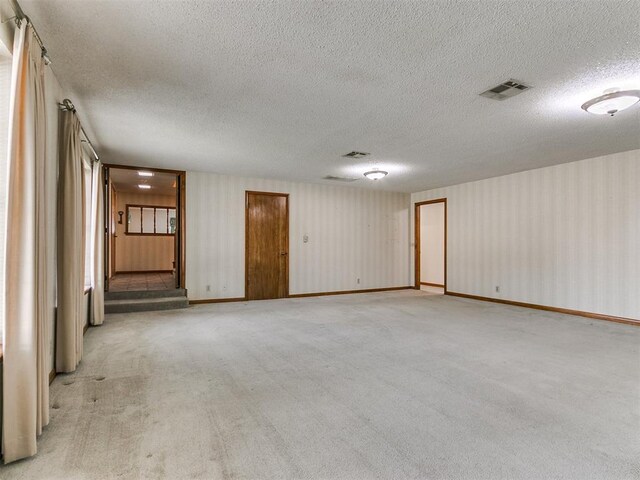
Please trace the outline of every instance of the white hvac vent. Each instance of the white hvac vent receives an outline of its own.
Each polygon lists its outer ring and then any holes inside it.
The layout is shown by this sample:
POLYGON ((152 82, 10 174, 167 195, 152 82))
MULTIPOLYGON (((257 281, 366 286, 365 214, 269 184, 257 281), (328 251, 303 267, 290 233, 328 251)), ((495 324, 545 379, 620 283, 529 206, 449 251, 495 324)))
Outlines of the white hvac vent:
POLYGON ((361 152, 357 151, 353 151, 343 155, 343 157, 352 158, 361 158, 370 155, 369 153, 361 152))
POLYGON ((323 178, 323 179, 328 180, 342 182, 353 182, 359 179, 355 178, 341 177, 336 176, 328 175, 324 177, 323 178))
POLYGON ((533 87, 512 79, 511 79, 481 93, 480 96, 502 101, 517 95, 533 87))

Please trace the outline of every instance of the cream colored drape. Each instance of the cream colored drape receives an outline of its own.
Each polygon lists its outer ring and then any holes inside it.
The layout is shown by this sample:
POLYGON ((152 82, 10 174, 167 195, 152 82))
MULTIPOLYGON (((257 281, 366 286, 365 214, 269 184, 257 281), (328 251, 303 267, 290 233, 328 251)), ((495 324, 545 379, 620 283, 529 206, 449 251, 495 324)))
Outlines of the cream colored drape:
POLYGON ((96 161, 93 165, 92 206, 92 226, 91 231, 93 236, 92 241, 92 253, 91 257, 93 261, 92 272, 92 283, 91 302, 92 306, 91 325, 101 325, 104 320, 104 210, 104 194, 103 190, 104 186, 103 168, 101 163, 96 161))
POLYGON ((44 81, 44 63, 31 26, 23 20, 15 35, 13 57, 9 133, 5 257, 5 310, 3 336, 4 360, 3 385, 3 451, 5 464, 37 453, 36 438, 49 421, 48 348, 48 323, 46 303, 47 282, 46 253, 46 226, 45 169, 46 125, 44 81))
POLYGON ((56 371, 61 372, 73 372, 82 358, 82 338, 86 315, 83 311, 84 281, 84 234, 82 152, 79 121, 74 111, 62 111, 60 115, 58 199, 57 242, 57 279, 56 360, 56 371))

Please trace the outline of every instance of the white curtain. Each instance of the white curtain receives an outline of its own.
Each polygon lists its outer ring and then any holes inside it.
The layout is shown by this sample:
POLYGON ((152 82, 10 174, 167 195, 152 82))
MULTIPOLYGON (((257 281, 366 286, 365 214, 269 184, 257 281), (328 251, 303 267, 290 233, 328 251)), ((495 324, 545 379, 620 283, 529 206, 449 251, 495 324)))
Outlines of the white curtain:
POLYGON ((85 229, 82 163, 82 150, 80 134, 80 124, 75 111, 62 111, 60 116, 58 196, 57 283, 56 354, 56 371, 61 372, 73 372, 82 358, 83 342, 83 329, 87 315, 83 310, 85 270, 84 272, 85 246, 84 237, 85 229))
POLYGON ((92 226, 91 230, 93 238, 91 239, 92 251, 91 257, 93 261, 92 269, 91 282, 92 289, 91 296, 91 325, 101 325, 104 320, 104 210, 103 212, 104 205, 103 192, 104 186, 103 165, 97 161, 93 163, 92 208, 92 226))
POLYGON ((45 169, 49 167, 45 163, 46 123, 44 88, 44 64, 39 46, 29 25, 23 20, 15 35, 13 57, 8 152, 8 172, 6 220, 6 239, 4 247, 5 269, 5 308, 3 338, 4 357, 3 392, 3 427, 2 444, 5 464, 32 455, 37 452, 36 437, 49 420, 48 343, 46 296, 48 280, 46 262, 46 226, 45 169))

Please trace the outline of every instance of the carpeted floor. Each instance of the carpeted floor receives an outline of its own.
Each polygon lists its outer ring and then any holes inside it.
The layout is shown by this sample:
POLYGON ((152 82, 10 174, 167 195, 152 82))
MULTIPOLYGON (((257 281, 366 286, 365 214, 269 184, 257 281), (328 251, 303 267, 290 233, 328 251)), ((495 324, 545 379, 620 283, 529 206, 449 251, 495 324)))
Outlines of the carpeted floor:
POLYGON ((52 419, 40 440, 38 456, 0 469, 2 479, 376 479, 638 479, 640 474, 640 331, 637 327, 412 291, 194 306, 181 311, 110 315, 104 326, 87 331, 84 360, 76 373, 57 377, 51 388, 52 419))

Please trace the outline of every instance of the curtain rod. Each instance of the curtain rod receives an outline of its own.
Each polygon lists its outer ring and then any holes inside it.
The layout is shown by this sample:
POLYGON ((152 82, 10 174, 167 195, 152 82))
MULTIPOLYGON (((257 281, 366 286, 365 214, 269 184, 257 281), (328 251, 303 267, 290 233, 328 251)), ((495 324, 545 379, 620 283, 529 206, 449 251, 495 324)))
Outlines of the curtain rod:
MULTIPOLYGON (((80 141, 87 144, 95 158, 95 161, 99 161, 99 157, 97 153, 83 127, 81 125, 80 128, 81 132, 85 139, 80 141)), ((64 111, 71 111, 75 113, 76 111, 74 104, 68 98, 61 101, 63 102, 58 104, 60 109, 64 111)))
MULTIPOLYGON (((25 21, 31 25, 34 35, 41 48, 42 54, 45 64, 49 65, 51 61, 46 48, 43 43, 42 40, 28 16, 24 12, 16 0, 11 0, 11 5, 14 11, 15 15, 14 19, 18 25, 23 21, 25 21)), ((81 125, 81 132, 85 139, 81 141, 88 145, 96 161, 98 161, 99 157, 83 127, 81 125)), ((72 102, 68 99, 64 99, 58 106, 63 110, 77 112, 72 102)))
POLYGON ((13 18, 8 19, 7 21, 14 19, 19 26, 22 21, 26 21, 27 23, 31 25, 34 35, 40 47, 42 52, 42 56, 45 61, 47 65, 51 64, 51 60, 48 54, 48 52, 41 38, 30 19, 24 12, 21 7, 16 0, 11 0, 11 6, 15 14, 13 18))

